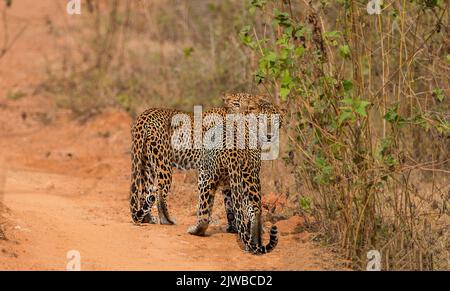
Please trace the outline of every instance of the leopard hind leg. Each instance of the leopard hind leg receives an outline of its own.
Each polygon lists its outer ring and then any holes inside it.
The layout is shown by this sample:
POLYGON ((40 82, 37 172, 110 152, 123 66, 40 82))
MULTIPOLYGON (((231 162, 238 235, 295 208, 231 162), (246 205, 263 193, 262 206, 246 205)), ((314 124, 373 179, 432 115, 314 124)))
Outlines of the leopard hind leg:
POLYGON ((132 160, 130 198, 130 210, 133 223, 155 223, 155 219, 151 215, 151 209, 155 199, 150 186, 154 176, 148 166, 148 156, 144 153, 145 143, 145 135, 143 138, 133 127, 132 139, 133 137, 131 156, 132 160))
POLYGON ((159 218, 160 218, 160 224, 170 225, 175 224, 175 220, 171 218, 168 208, 167 199, 168 194, 171 186, 172 178, 172 168, 170 164, 166 164, 161 167, 159 171, 158 184, 157 186, 158 190, 158 201, 157 205, 159 218))
POLYGON ((175 224, 175 220, 171 218, 168 208, 167 197, 171 187, 173 170, 172 166, 173 158, 173 154, 171 149, 170 140, 171 140, 167 133, 165 133, 161 136, 155 137, 155 139, 147 144, 147 155, 153 158, 148 165, 152 169, 153 177, 152 189, 155 199, 157 196, 157 202, 156 202, 160 224, 169 225, 175 224), (155 145, 160 145, 156 147, 155 145))
POLYGON ((134 221, 140 223, 148 223, 153 224, 157 223, 157 219, 152 214, 152 208, 156 200, 155 188, 154 185, 156 173, 151 165, 153 161, 150 157, 149 159, 143 159, 142 163, 145 165, 141 168, 140 179, 141 195, 139 195, 139 205, 138 210, 134 212, 135 219, 133 218, 134 221))

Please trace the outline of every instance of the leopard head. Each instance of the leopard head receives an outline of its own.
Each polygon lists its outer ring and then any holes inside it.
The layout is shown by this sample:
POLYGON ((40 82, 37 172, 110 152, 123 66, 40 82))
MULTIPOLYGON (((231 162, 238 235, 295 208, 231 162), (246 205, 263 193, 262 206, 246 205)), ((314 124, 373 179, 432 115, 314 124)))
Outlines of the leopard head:
POLYGON ((267 122, 267 140, 270 142, 273 137, 271 133, 273 132, 272 127, 272 118, 277 115, 279 123, 278 124, 280 128, 281 128, 284 115, 284 111, 278 106, 269 100, 268 96, 258 95, 254 95, 247 93, 228 93, 230 94, 225 94, 222 98, 225 107, 228 113, 241 114, 247 114, 266 115, 268 119, 267 122))

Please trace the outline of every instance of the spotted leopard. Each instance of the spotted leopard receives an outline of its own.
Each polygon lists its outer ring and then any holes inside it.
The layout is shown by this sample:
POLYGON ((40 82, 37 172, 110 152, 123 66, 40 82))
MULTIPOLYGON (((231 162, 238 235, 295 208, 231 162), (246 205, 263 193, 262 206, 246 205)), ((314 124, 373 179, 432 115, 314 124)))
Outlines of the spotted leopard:
MULTIPOLYGON (((205 180, 203 174, 199 174, 199 186, 201 202, 199 209, 199 217, 197 227, 188 231, 192 234, 202 235, 206 229, 212 207, 215 190, 219 184, 223 186, 223 191, 228 223, 227 232, 238 232, 241 240, 247 244, 246 248, 253 253, 261 253, 268 252, 276 246, 276 228, 271 229, 271 242, 265 248, 261 246, 260 225, 261 206, 259 174, 260 166, 260 150, 231 150, 219 151, 220 154, 193 148, 178 150, 172 147, 171 138, 175 131, 180 130, 172 121, 173 117, 179 114, 186 114, 193 123, 193 114, 171 109, 149 109, 139 116, 132 128, 132 180, 130 200, 130 206, 133 222, 138 223, 156 223, 157 219, 152 216, 151 210, 153 205, 157 200, 158 213, 161 224, 174 224, 169 214, 166 200, 171 184, 173 167, 180 169, 196 169, 201 168, 202 164, 213 169, 228 170, 225 165, 229 165, 229 173, 224 172, 220 173, 219 181, 205 180), (250 229, 250 234, 242 223, 246 216, 250 229), (244 216, 241 205, 248 205, 244 216), (249 161, 243 165, 235 162, 244 160, 249 161), (210 189, 206 197, 204 189, 210 189), (244 177, 244 182, 238 181, 244 177)), ((206 112, 204 116, 217 115, 224 117, 227 113, 278 113, 277 109, 270 103, 256 96, 242 93, 226 95, 224 99, 225 107, 212 109, 206 112)), ((193 129, 187 129, 183 134, 193 134, 193 129)))
MULTIPOLYGON (((131 172, 130 207, 131 216, 134 223, 157 223, 157 219, 151 214, 152 206, 157 203, 159 220, 161 224, 173 224, 174 220, 170 216, 167 204, 167 196, 171 187, 173 168, 184 170, 198 169, 201 162, 202 150, 197 148, 176 149, 172 146, 171 138, 176 131, 180 134, 180 127, 172 122, 174 117, 178 115, 183 115, 189 117, 189 122, 194 123, 194 114, 174 109, 156 108, 151 108, 139 115, 132 127, 131 134, 132 141, 131 154, 131 161, 132 167, 131 172)), ((223 187, 223 192, 227 215, 229 223, 227 228, 227 232, 235 232, 234 217, 230 204, 231 198, 231 192, 229 187, 223 187)), ((241 101, 244 109, 248 107, 248 101, 224 98, 225 105, 233 106, 234 110, 238 112, 241 101)), ((226 113, 226 108, 214 108, 206 112, 205 116, 216 114, 222 115, 226 113)), ((183 134, 194 135, 194 128, 181 130, 183 134)))
MULTIPOLYGON (((249 126, 251 119, 244 119, 246 128, 245 147, 240 149, 237 145, 236 136, 223 126, 223 141, 224 145, 222 149, 203 149, 202 160, 200 164, 198 185, 199 189, 199 199, 196 225, 189 228, 188 232, 194 235, 204 235, 209 224, 216 190, 220 186, 226 186, 229 199, 227 209, 228 221, 234 221, 234 230, 238 232, 238 237, 247 251, 256 254, 263 254, 272 251, 278 243, 277 228, 273 225, 270 230, 270 239, 268 245, 262 245, 261 232, 262 228, 261 221, 261 186, 259 177, 261 165, 261 144, 254 148, 249 147, 250 133, 256 129, 249 126), (234 147, 224 146, 228 138, 234 139, 234 147)), ((279 117, 281 112, 276 106, 260 97, 243 93, 226 95, 225 104, 227 104, 226 113, 240 113, 244 118, 256 113, 260 119, 264 116, 269 117, 268 125, 272 125, 272 117, 276 117, 273 124, 280 126, 279 117)), ((272 130, 270 127, 265 134, 266 139, 271 139, 279 137, 272 134, 272 130)), ((265 136, 256 134, 259 137, 265 136)))

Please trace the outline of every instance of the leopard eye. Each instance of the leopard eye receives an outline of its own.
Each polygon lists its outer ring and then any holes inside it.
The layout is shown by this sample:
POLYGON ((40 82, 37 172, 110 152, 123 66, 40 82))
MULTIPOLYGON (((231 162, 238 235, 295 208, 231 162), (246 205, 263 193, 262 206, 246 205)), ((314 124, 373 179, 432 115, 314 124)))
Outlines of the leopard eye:
POLYGON ((240 107, 240 102, 234 102, 232 103, 233 107, 240 107))

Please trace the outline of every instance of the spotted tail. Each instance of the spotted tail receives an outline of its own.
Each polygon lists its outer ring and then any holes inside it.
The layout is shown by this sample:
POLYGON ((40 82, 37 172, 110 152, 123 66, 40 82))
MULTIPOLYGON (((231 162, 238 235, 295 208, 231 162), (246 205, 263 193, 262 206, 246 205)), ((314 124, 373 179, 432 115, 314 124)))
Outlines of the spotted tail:
POLYGON ((146 167, 146 162, 152 162, 145 160, 146 132, 142 133, 137 133, 133 127, 132 132, 132 146, 131 153, 132 163, 130 197, 130 210, 132 219, 134 223, 154 223, 154 222, 150 214, 151 208, 156 199, 154 195, 150 195, 149 191, 151 191, 149 185, 145 185, 149 182, 153 182, 147 180, 155 176, 150 167, 146 167), (140 134, 144 136, 136 136, 140 134), (145 177, 146 174, 149 177, 145 177))

